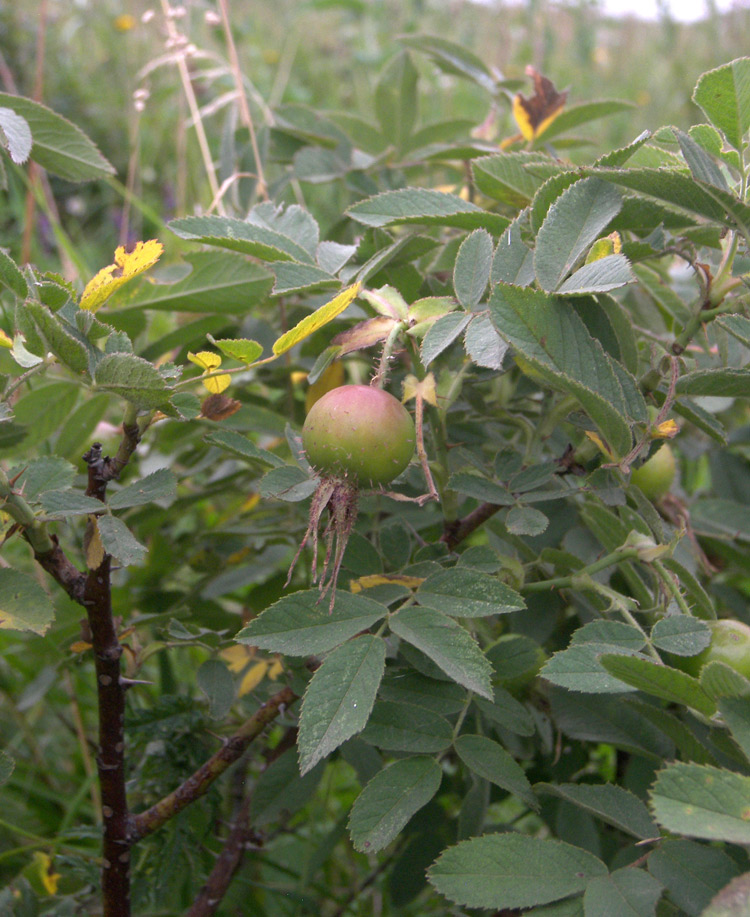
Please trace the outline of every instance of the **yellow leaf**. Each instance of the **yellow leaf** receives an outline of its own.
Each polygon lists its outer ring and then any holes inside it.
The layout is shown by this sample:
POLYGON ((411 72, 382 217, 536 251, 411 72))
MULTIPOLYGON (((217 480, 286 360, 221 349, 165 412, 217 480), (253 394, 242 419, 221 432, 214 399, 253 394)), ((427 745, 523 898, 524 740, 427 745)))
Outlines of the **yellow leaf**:
POLYGON ((592 440, 609 459, 614 460, 614 456, 610 449, 604 440, 595 432, 586 430, 588 431, 584 431, 587 437, 592 440))
POLYGON ((99 309, 112 294, 131 279, 145 271, 156 263, 163 251, 163 245, 157 240, 139 241, 132 252, 127 252, 122 245, 115 250, 114 263, 102 269, 87 284, 81 297, 80 308, 93 312, 99 309))
POLYGON ((70 651, 74 653, 82 653, 87 651, 92 648, 92 644, 88 642, 84 641, 75 641, 70 647, 70 651))
POLYGON ((0 346, 9 349, 13 348, 13 339, 7 335, 7 333, 0 328, 0 346))
POLYGON ((529 65, 526 69, 527 75, 533 80, 535 93, 528 99, 518 92, 513 101, 513 115, 525 140, 530 141, 538 137, 545 132, 554 119, 563 111, 567 97, 567 92, 558 93, 551 81, 542 75, 529 65))
MULTIPOLYGON (((206 351, 202 351, 195 354, 189 352, 187 356, 189 360, 204 370, 204 375, 213 372, 221 366, 222 362, 222 358, 217 354, 206 351)), ((228 373, 202 380, 204 386, 211 394, 219 394, 229 387, 231 381, 231 377, 228 373)))
POLYGON ((327 392, 343 385, 345 380, 345 373, 343 365, 340 361, 335 361, 325 369, 316 382, 310 385, 306 393, 305 404, 305 412, 309 412, 310 408, 327 392))
POLYGON ((187 356, 189 360, 199 367, 205 372, 210 372, 220 367, 223 359, 217 354, 206 351, 202 351, 197 353, 188 352, 187 356))
POLYGON ((243 677, 239 687, 239 697, 243 696, 253 690, 264 678, 269 666, 268 660, 263 660, 252 666, 243 677))
POLYGON ((295 326, 280 337, 273 345, 273 353, 277 356, 284 353, 334 319, 348 307, 358 295, 362 287, 361 281, 341 292, 331 301, 304 318, 295 326))
POLYGON ((525 140, 530 141, 534 139, 534 128, 529 117, 528 113, 523 105, 521 95, 517 94, 514 99, 512 109, 513 116, 516 121, 525 140))
POLYGON ((219 394, 229 387, 231 380, 231 376, 227 375, 221 375, 208 378, 203 380, 204 387, 212 394, 219 394))
POLYGON ((444 193, 454 194, 462 199, 462 200, 469 201, 470 197, 468 185, 463 184, 459 185, 449 184, 435 186, 434 190, 444 193))
POLYGON ((243 671, 255 655, 255 648, 238 644, 220 651, 219 655, 226 663, 231 672, 237 674, 243 671))
POLYGON ((373 574, 360 577, 354 580, 350 580, 349 585, 351 593, 357 593, 365 589, 372 588, 379 585, 390 584, 395 584, 402 585, 410 589, 416 589, 424 582, 424 578, 409 576, 402 574, 373 574))
POLYGON ((595 261, 614 254, 620 254, 622 247, 621 236, 615 231, 609 235, 594 242, 586 256, 585 263, 589 264, 595 261))
POLYGON ((268 676, 270 680, 275 681, 279 675, 283 673, 283 664, 279 656, 277 656, 270 666, 268 672, 268 676))
POLYGON ((93 570, 97 569, 102 563, 106 554, 99 532, 97 520, 95 516, 89 516, 90 526, 84 539, 85 558, 88 569, 93 570))
POLYGON ((121 14, 116 17, 114 21, 114 26, 117 31, 124 32, 132 30, 137 24, 135 17, 128 14, 121 14))
POLYGON ((661 423, 654 428, 651 435, 653 439, 670 439, 676 436, 679 431, 679 426, 672 418, 661 423))
POLYGON ((53 872, 53 862, 51 857, 47 854, 41 851, 34 851, 34 857, 35 865, 40 879, 47 893, 53 895, 57 893, 58 882, 61 877, 60 874, 53 872))
POLYGON ((437 407, 436 382, 433 373, 429 372, 424 379, 419 380, 413 375, 407 375, 403 383, 403 396, 402 400, 405 404, 410 400, 420 397, 425 401, 437 407))
POLYGON ((241 508, 242 513, 250 512, 257 506, 261 499, 260 494, 256 492, 249 495, 243 504, 241 508))

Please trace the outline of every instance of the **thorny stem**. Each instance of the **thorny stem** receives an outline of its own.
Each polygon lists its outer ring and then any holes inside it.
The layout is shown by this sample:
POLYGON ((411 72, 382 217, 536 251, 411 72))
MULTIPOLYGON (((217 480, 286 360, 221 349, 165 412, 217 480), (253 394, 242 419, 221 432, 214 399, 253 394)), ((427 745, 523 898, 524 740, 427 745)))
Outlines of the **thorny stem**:
MULTIPOLYGON (((652 427, 658 427, 667 416, 674 402, 677 382, 679 378, 679 360, 675 357, 670 357, 670 380, 667 394, 655 421, 652 427)), ((617 468, 624 474, 629 473, 631 464, 640 453, 651 441, 651 435, 647 434, 637 442, 628 454, 618 461, 604 464, 603 468, 617 468)))
POLYGON ((428 494, 427 499, 440 500, 430 468, 428 458, 424 444, 424 399, 420 390, 416 394, 415 417, 416 445, 417 454, 426 480, 428 490, 428 494))
POLYGON ((686 324, 683 330, 674 341, 671 348, 673 353, 678 356, 682 354, 701 326, 727 311, 726 306, 720 306, 712 309, 703 309, 697 312, 686 324))
POLYGON ((376 374, 371 381, 371 385, 376 388, 384 388, 387 380, 388 370, 388 365, 392 357, 394 348, 399 337, 405 326, 405 322, 397 322, 393 326, 384 343, 381 357, 376 374))
MULTIPOLYGON (((245 781, 245 771, 238 767, 234 776, 240 800, 235 808, 234 822, 207 880, 185 917, 209 917, 215 913, 228 891, 233 878, 240 866, 246 850, 262 846, 263 837, 252 830, 249 824, 249 814, 252 797, 250 793, 243 796, 242 791, 245 781)), ((263 753, 264 769, 295 745, 298 731, 296 727, 288 727, 280 741, 272 748, 267 748, 263 753)))
POLYGON ((661 659, 652 642, 649 636, 633 614, 627 608, 621 607, 618 610, 623 617, 629 624, 640 632, 645 641, 646 652, 657 662, 661 662, 661 659))
POLYGON ((651 563, 659 577, 670 593, 680 609, 681 613, 685 615, 694 616, 692 612, 673 577, 665 567, 661 561, 654 559, 651 563))
MULTIPOLYGON (((99 747, 97 759, 104 828, 102 867, 103 917, 130 917, 130 825, 125 788, 124 745, 124 687, 120 679, 120 660, 122 649, 118 640, 112 611, 110 574, 111 558, 104 550, 98 537, 95 514, 90 517, 86 536, 88 572, 82 573, 72 564, 59 545, 56 536, 49 534, 46 524, 37 519, 26 501, 13 491, 5 473, 0 470, 0 495, 5 498, 5 508, 19 525, 39 564, 58 582, 71 598, 86 609, 94 652, 99 714, 99 747)), ((117 477, 128 462, 140 439, 136 409, 131 407, 126 412, 121 443, 114 459, 102 456, 101 444, 95 443, 84 457, 88 467, 87 495, 104 502, 108 482, 117 477)))
MULTIPOLYGON (((120 676, 120 659, 123 651, 118 638, 112 609, 111 588, 111 557, 101 545, 95 517, 90 517, 86 535, 88 572, 85 579, 82 603, 86 609, 93 644, 99 715, 99 749, 97 761, 102 803, 103 831, 102 884, 103 910, 105 917, 130 917, 130 865, 131 823, 126 795, 124 741, 125 689, 120 676)), ((123 426, 124 435, 114 460, 102 455, 101 445, 96 442, 84 456, 88 469, 87 495, 104 502, 108 482, 117 477, 137 445, 140 435, 134 413, 129 411, 123 426)))
MULTIPOLYGON (((0 468, 0 497, 4 509, 13 518, 32 548, 37 562, 52 576, 71 598, 86 609, 94 653, 99 715, 99 742, 97 762, 104 829, 102 856, 102 917, 130 917, 130 848, 206 793, 213 783, 296 697, 291 688, 285 687, 264 704, 222 747, 177 789, 143 813, 133 817, 129 812, 125 785, 124 724, 126 679, 120 675, 120 659, 123 651, 118 639, 112 608, 111 585, 111 556, 105 552, 98 534, 96 513, 90 516, 85 540, 88 570, 83 574, 69 560, 45 523, 36 518, 33 511, 0 468)), ((118 477, 135 450, 147 423, 139 423, 137 410, 129 405, 124 418, 122 439, 115 457, 103 456, 101 445, 96 442, 83 457, 89 468, 86 495, 104 502, 108 482, 118 477)), ((48 841, 35 835, 25 834, 39 846, 48 846, 48 841)), ((211 914, 213 910, 197 910, 194 915, 211 914)))

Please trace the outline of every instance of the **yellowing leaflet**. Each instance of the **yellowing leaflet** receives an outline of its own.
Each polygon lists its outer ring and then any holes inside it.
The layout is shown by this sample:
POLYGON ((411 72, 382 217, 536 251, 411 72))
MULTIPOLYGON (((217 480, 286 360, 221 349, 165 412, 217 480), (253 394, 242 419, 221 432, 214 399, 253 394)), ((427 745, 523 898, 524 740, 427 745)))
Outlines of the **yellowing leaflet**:
MULTIPOLYGON (((191 352, 188 353, 188 359, 202 369, 205 375, 216 370, 221 366, 222 358, 218 355, 208 351, 202 351, 195 354, 191 352)), ((202 381, 204 386, 211 394, 219 394, 225 390, 230 384, 231 380, 231 376, 227 374, 211 377, 202 381)))
POLYGON ((359 281, 338 294, 334 299, 303 319, 295 326, 280 337, 273 345, 273 353, 277 356, 286 352, 299 342, 303 340, 334 319, 348 307, 360 292, 362 285, 359 281))
POLYGON ((429 372, 422 381, 418 380, 416 376, 410 374, 405 377, 403 384, 403 395, 402 402, 407 403, 410 399, 420 398, 433 406, 437 406, 436 381, 432 372, 429 372))
POLYGON ((115 250, 114 263, 100 270, 89 282, 84 289, 80 303, 80 309, 96 312, 112 294, 131 279, 145 271, 156 263, 163 251, 163 245, 157 240, 139 241, 132 252, 127 252, 122 245, 115 250))
POLYGON ((379 585, 390 584, 398 584, 410 589, 416 589, 424 582, 424 578, 410 576, 403 574, 374 574, 362 576, 349 581, 350 591, 353 593, 358 593, 365 589, 372 588, 379 585))

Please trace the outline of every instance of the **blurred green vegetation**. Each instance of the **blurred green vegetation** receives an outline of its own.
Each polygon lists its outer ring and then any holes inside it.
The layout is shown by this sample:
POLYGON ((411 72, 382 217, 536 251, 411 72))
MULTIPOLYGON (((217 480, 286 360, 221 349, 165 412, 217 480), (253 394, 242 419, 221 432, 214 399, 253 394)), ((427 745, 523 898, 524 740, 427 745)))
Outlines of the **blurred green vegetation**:
MULTIPOLYGON (((643 130, 671 122, 685 128, 699 117, 689 98, 697 74, 744 53, 750 25, 750 8, 687 25, 663 17, 659 22, 606 18, 594 0, 580 0, 563 7, 533 0, 521 6, 483 5, 461 0, 276 0, 271 10, 266 0, 232 0, 232 28, 257 124, 271 123, 280 104, 299 104, 372 116, 373 91, 381 66, 398 51, 397 35, 432 34, 460 42, 509 79, 522 79, 529 63, 570 93, 571 103, 612 97, 634 101, 637 108, 589 128, 587 136, 597 147, 609 149, 625 144, 643 130)), ((93 269, 108 261, 114 246, 123 239, 125 218, 130 239, 159 234, 161 220, 210 206, 212 196, 201 162, 161 6, 138 0, 123 6, 110 0, 34 0, 0 4, 0 89, 33 96, 38 66, 43 72, 42 101, 81 126, 117 168, 119 184, 76 185, 52 179, 61 222, 81 262, 93 269), (134 93, 147 93, 141 114, 136 111, 134 93), (126 216, 125 185, 133 192, 126 216)), ((172 8, 174 30, 195 48, 189 59, 190 76, 213 155, 220 165, 227 134, 234 126, 233 85, 221 21, 214 4, 195 0, 172 8)), ((455 116, 480 125, 490 112, 490 97, 470 82, 441 76, 425 57, 415 55, 423 78, 420 82, 422 123, 455 116), (448 79, 453 91, 437 91, 448 79)), ((0 227, 0 242, 17 255, 23 221, 25 186, 13 175, 0 227)), ((40 215, 31 259, 54 270, 57 266, 52 233, 40 215)), ((497 138, 516 132, 507 106, 498 113, 497 138)))

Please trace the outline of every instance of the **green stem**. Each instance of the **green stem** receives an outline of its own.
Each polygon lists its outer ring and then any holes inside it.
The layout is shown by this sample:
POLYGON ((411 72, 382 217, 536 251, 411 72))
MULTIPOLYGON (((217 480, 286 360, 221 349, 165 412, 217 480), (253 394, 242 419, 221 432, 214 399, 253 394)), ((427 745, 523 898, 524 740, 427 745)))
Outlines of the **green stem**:
POLYGON ((45 359, 29 369, 14 380, 10 382, 3 395, 3 400, 7 402, 17 389, 23 385, 29 378, 47 368, 49 362, 45 359))
POLYGON ((453 730, 453 736, 454 740, 458 737, 462 726, 474 696, 474 692, 469 690, 464 705, 458 716, 456 723, 453 730))
POLYGON ((406 326, 404 322, 397 322, 392 328, 385 340, 377 372, 371 383, 376 388, 384 388, 388 374, 388 365, 392 357, 394 348, 399 337, 406 326))
POLYGON ((51 553, 55 546, 47 530, 46 525, 38 520, 28 503, 18 494, 14 492, 5 472, 0 468, 0 497, 3 509, 17 522, 23 527, 23 534, 37 555, 51 553))
POLYGON ((27 838, 36 844, 48 847, 54 846, 54 840, 44 838, 25 829, 17 825, 8 822, 0 818, 0 827, 14 834, 27 838))
POLYGON ((178 382, 173 387, 174 391, 185 388, 208 379, 218 377, 224 375, 231 375, 247 371, 276 360, 280 354, 273 354, 273 355, 258 361, 238 367, 228 368, 220 368, 207 373, 178 382))
POLYGON ((567 416, 569 414, 578 407, 578 401, 572 396, 563 396, 536 428, 535 439, 539 441, 543 440, 552 433, 567 416))
POLYGON ((104 180, 109 187, 117 194, 129 205, 138 210, 143 218, 154 226, 157 234, 168 234, 167 224, 156 210, 147 205, 141 197, 133 192, 114 177, 109 176, 104 180))
POLYGON ((18 847, 3 851, 0 855, 0 862, 10 859, 41 848, 48 849, 54 849, 55 853, 61 850, 94 862, 97 858, 94 854, 86 852, 81 849, 59 843, 55 840, 41 840, 18 847))
POLYGON ((637 629, 642 635, 646 643, 646 650, 656 662, 662 662, 649 637, 633 614, 627 609, 621 606, 618 610, 629 624, 637 629))
POLYGON ((571 575, 558 577, 526 584, 519 590, 524 593, 542 592, 552 588, 569 588, 577 585, 580 577, 592 575, 602 570, 626 560, 635 558, 639 555, 637 548, 619 548, 571 575))
POLYGON ((688 321, 683 330, 675 339, 672 345, 672 352, 677 355, 682 354, 690 342, 703 324, 712 320, 727 311, 725 306, 721 306, 710 309, 701 309, 688 321))
POLYGON ((656 571, 662 581, 676 602, 683 615, 694 616, 688 605, 677 584, 672 577, 661 561, 657 560, 652 560, 651 565, 656 571))
POLYGON ((463 383, 465 377, 470 370, 472 365, 468 359, 454 375, 449 388, 442 399, 442 405, 440 409, 441 420, 444 422, 448 410, 460 393, 463 383))
POLYGON ((448 435, 446 417, 448 409, 460 393, 465 376, 472 365, 467 361, 455 374, 447 391, 444 396, 438 398, 438 407, 429 406, 428 411, 431 420, 430 424, 437 461, 431 464, 435 484, 445 520, 449 522, 455 520, 458 514, 458 504, 457 495, 447 487, 449 475, 448 446, 448 435))

